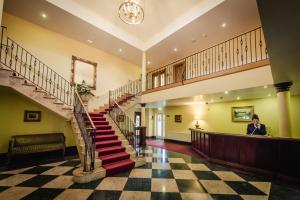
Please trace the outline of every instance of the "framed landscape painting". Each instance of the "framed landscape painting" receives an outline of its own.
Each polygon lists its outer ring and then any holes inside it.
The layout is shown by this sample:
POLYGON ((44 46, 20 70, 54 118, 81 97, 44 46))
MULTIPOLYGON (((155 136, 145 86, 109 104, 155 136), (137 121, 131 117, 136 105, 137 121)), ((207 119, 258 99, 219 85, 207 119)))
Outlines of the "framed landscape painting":
POLYGON ((246 106, 242 107, 232 107, 232 121, 235 122, 250 122, 252 121, 252 117, 254 112, 254 107, 252 106, 246 106))

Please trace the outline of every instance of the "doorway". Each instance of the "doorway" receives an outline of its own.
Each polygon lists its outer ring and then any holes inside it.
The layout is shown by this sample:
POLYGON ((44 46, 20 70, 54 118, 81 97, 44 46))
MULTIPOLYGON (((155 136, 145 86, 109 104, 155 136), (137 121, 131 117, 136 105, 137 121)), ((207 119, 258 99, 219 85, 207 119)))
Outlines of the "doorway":
POLYGON ((182 62, 175 65, 174 66, 174 83, 180 82, 184 80, 185 78, 185 61, 182 62))
POLYGON ((156 122, 156 138, 160 138, 160 139, 164 138, 164 120, 163 116, 164 118, 163 114, 159 113, 158 115, 157 113, 156 122))
POLYGON ((141 112, 135 112, 134 115, 134 122, 136 126, 136 127, 140 127, 142 123, 141 122, 141 112))

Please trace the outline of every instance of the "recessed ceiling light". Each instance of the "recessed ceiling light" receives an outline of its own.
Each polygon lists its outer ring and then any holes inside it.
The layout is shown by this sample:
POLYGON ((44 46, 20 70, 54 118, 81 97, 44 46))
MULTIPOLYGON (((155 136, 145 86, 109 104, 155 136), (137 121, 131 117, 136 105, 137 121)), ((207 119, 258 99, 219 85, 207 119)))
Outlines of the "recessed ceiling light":
POLYGON ((152 63, 149 61, 147 61, 147 64, 150 65, 152 63))
POLYGON ((176 52, 179 50, 176 48, 174 48, 173 51, 176 52))
POLYGON ((41 13, 41 17, 45 19, 47 18, 47 14, 45 13, 41 13))
POLYGON ((202 37, 206 38, 207 36, 207 34, 202 34, 202 37))
POLYGON ((267 89, 269 87, 266 85, 265 84, 264 89, 267 89))
POLYGON ((91 44, 92 42, 93 44, 93 41, 88 39, 87 42, 91 44))
POLYGON ((223 93, 227 94, 230 92, 226 91, 223 93))
POLYGON ((222 23, 221 27, 222 25, 222 28, 224 28, 228 25, 226 23, 222 23))
POLYGON ((119 48, 118 51, 121 52, 123 51, 122 48, 119 48))
POLYGON ((240 97, 238 95, 237 100, 240 100, 240 97))

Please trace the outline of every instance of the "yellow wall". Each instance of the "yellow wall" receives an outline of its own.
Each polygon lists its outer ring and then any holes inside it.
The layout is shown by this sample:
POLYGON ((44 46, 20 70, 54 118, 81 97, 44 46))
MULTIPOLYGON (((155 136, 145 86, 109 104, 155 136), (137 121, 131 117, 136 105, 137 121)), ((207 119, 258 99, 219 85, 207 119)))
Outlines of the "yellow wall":
MULTIPOLYGON (((87 45, 64 36, 14 16, 4 12, 2 20, 2 24, 8 28, 8 35, 31 53, 36 56, 65 78, 66 80, 70 80, 71 64, 71 57, 74 55, 98 63, 97 70, 97 91, 93 92, 98 96, 101 97, 111 89, 119 88, 129 80, 137 79, 140 75, 141 71, 140 67, 123 59, 87 45)), ((94 107, 98 107, 102 98, 94 99, 94 102, 91 106, 94 107)))
MULTIPOLYGON (((248 106, 254 106, 254 112, 259 115, 261 122, 265 124, 270 132, 270 135, 274 136, 278 136, 277 106, 277 101, 275 97, 271 98, 258 99, 248 100, 208 104, 183 106, 172 106, 166 107, 160 110, 156 109, 152 109, 154 120, 150 121, 151 127, 155 127, 155 117, 157 113, 163 113, 165 116, 165 134, 166 138, 172 138, 172 135, 180 133, 189 133, 188 129, 195 126, 195 115, 200 116, 199 124, 204 130, 209 131, 228 133, 246 134, 247 122, 232 122, 231 117, 231 107, 248 106), (174 115, 182 115, 182 123, 174 123, 174 115)), ((297 111, 300 106, 300 95, 291 97, 291 107, 292 129, 293 132, 292 137, 296 138, 300 138, 300 113, 297 111)), ((147 136, 151 136, 151 132, 156 134, 155 129, 152 129, 147 136)), ((187 135, 182 135, 183 139, 187 135)), ((150 114, 148 118, 149 119, 151 118, 150 114)))
POLYGON ((73 138, 71 126, 70 122, 68 122, 63 118, 53 112, 52 112, 21 95, 8 88, 0 87, 0 153, 6 153, 8 149, 8 142, 12 135, 25 134, 48 133, 52 133, 56 132, 63 133, 66 137, 66 142, 67 146, 74 146, 75 144, 73 138), (24 110, 42 111, 41 122, 24 122, 24 110))

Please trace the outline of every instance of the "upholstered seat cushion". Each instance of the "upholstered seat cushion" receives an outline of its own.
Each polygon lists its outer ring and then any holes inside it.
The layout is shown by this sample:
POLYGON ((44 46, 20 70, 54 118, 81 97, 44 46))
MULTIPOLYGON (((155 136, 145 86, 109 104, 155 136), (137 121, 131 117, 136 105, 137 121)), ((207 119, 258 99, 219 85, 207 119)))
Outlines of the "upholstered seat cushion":
POLYGON ((48 144, 32 145, 27 146, 15 147, 13 149, 13 153, 16 154, 22 154, 33 153, 49 151, 63 149, 64 145, 63 143, 56 143, 58 144, 53 143, 52 144, 48 144))
POLYGON ((52 133, 50 134, 40 134, 24 135, 20 135, 14 136, 13 135, 12 140, 14 144, 14 147, 18 147, 36 145, 47 144, 64 143, 64 135, 61 133, 52 133))

